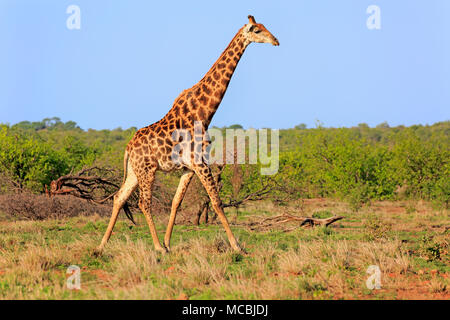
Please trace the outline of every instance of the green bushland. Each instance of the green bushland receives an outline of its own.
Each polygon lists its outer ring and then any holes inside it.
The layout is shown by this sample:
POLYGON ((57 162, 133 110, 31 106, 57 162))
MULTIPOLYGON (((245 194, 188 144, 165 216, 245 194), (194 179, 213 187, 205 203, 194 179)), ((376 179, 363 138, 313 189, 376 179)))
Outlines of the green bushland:
POLYGON ((300 197, 328 197, 346 200, 355 207, 372 199, 377 200, 396 199, 400 198, 429 200, 448 207, 450 191, 449 166, 450 126, 448 121, 429 126, 418 126, 390 128, 386 126, 372 128, 362 125, 355 128, 319 128, 304 130, 285 130, 282 134, 282 140, 287 140, 280 155, 280 169, 277 178, 297 192, 300 197))
MULTIPOLYGON (((233 177, 237 171, 233 166, 227 166, 223 174, 222 196, 226 198, 238 198, 240 194, 247 194, 260 189, 266 184, 271 184, 275 188, 266 196, 275 200, 303 198, 326 197, 348 201, 355 210, 370 200, 401 199, 423 199, 448 208, 450 195, 449 168, 450 121, 425 126, 419 125, 390 127, 385 123, 371 129, 366 123, 350 128, 325 128, 319 124, 316 128, 307 129, 305 125, 299 125, 292 129, 280 130, 280 165, 278 174, 271 176, 260 176, 259 165, 241 165, 239 187, 233 177)), ((18 189, 39 193, 54 179, 83 167, 94 165, 122 170, 123 150, 137 128, 106 130, 81 130, 74 121, 64 122, 55 117, 38 122, 25 121, 14 125, 0 124, 0 174, 1 192, 6 193, 18 189)), ((176 189, 176 178, 164 180, 176 189)))

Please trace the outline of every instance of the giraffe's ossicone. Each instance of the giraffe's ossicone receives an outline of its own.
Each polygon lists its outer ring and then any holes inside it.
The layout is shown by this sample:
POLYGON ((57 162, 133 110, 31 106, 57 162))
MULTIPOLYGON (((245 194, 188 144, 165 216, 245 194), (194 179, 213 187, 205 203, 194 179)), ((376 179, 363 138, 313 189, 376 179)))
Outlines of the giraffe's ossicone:
MULTIPOLYGON (((119 212, 135 189, 139 186, 140 195, 139 206, 147 220, 156 250, 166 253, 170 248, 170 240, 177 210, 182 201, 188 186, 194 174, 198 176, 211 199, 212 206, 224 227, 232 248, 237 251, 242 251, 232 232, 222 207, 215 183, 208 165, 202 161, 195 161, 194 157, 201 150, 192 150, 190 161, 177 162, 173 161, 172 156, 175 146, 179 143, 183 143, 182 139, 174 140, 174 133, 183 130, 189 133, 192 138, 192 148, 195 140, 194 123, 200 122, 205 133, 222 100, 232 76, 247 46, 252 42, 263 43, 270 43, 278 47, 279 42, 263 25, 256 22, 253 16, 249 16, 249 22, 240 29, 216 62, 201 80, 191 88, 183 91, 175 100, 171 109, 162 119, 155 123, 138 130, 127 146, 124 158, 124 181, 121 187, 114 197, 114 205, 110 221, 99 248, 100 253, 110 237, 118 216, 119 212), (152 196, 152 189, 156 170, 168 172, 182 168, 185 172, 181 179, 173 201, 168 225, 164 240, 164 246, 160 243, 150 211, 152 196)), ((199 147, 204 151, 207 142, 203 142, 199 147)))

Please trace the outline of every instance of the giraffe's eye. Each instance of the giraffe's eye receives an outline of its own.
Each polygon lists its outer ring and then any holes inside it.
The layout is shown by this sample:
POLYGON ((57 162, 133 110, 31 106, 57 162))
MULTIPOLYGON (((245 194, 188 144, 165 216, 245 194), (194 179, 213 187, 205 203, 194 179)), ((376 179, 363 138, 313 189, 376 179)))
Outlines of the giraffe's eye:
POLYGON ((261 32, 261 30, 257 29, 255 29, 254 32, 255 33, 257 34, 261 32))

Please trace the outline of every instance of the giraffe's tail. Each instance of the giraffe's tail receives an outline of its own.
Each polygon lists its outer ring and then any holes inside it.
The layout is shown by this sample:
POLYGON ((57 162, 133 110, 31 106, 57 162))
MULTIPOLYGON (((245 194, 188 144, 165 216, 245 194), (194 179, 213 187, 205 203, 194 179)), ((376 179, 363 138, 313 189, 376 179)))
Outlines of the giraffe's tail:
MULTIPOLYGON (((135 225, 136 225, 136 223, 133 217, 133 215, 129 207, 127 202, 125 202, 123 206, 123 209, 127 218, 135 225)), ((124 173, 122 185, 125 183, 128 171, 128 165, 129 155, 127 151, 125 149, 124 158, 124 173)))

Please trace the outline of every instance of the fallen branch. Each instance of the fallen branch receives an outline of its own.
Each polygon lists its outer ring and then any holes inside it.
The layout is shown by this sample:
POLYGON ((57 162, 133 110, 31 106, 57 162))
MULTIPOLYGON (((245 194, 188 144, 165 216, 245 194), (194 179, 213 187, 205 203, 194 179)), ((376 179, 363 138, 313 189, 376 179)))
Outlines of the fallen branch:
MULTIPOLYGON (((49 189, 45 185, 45 192, 49 198, 56 195, 67 195, 69 194, 79 198, 99 204, 103 204, 113 198, 120 186, 113 181, 117 180, 115 172, 111 169, 95 167, 89 167, 83 169, 76 174, 70 173, 52 181, 49 189), (94 173, 100 174, 103 176, 113 176, 109 179, 103 178, 94 173)), ((136 224, 134 220, 128 203, 124 203, 123 209, 127 217, 135 224, 136 224)), ((132 207, 133 203, 129 203, 132 207)))
POLYGON ((320 219, 322 218, 305 217, 297 216, 289 214, 283 214, 275 216, 266 218, 260 221, 245 224, 252 230, 264 230, 271 229, 278 226, 288 223, 296 222, 298 223, 295 227, 289 228, 284 228, 283 231, 291 231, 296 229, 300 227, 328 226, 331 224, 344 218, 345 217, 339 216, 334 216, 327 218, 320 219))
POLYGON ((95 167, 90 167, 83 169, 76 174, 72 174, 72 172, 57 179, 52 181, 49 189, 45 185, 45 193, 50 197, 56 195, 70 194, 80 198, 101 204, 110 199, 115 191, 119 189, 119 185, 108 179, 106 179, 94 174, 96 172, 104 176, 113 174, 113 170, 95 167), (95 197, 96 193, 99 197, 95 197), (108 195, 106 199, 104 195, 108 195))
POLYGON ((229 207, 238 207, 242 204, 248 201, 255 201, 263 199, 263 196, 269 193, 271 190, 269 187, 269 185, 265 185, 263 188, 255 192, 251 193, 247 195, 241 199, 232 201, 231 200, 227 203, 223 203, 222 207, 224 208, 229 207))

